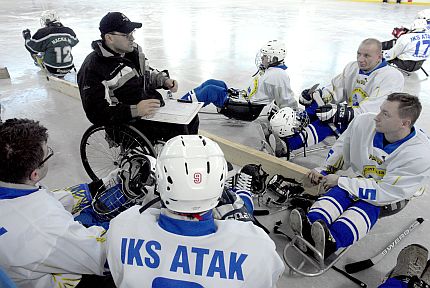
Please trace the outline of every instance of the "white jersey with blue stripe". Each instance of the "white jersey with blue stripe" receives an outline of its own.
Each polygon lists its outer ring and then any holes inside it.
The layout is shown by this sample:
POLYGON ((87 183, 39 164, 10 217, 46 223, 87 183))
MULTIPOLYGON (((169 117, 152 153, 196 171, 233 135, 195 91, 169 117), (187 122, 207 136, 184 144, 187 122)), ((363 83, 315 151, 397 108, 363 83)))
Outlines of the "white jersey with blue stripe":
POLYGON ((288 107, 295 108, 297 107, 297 102, 295 99, 294 94, 291 88, 289 76, 287 72, 287 66, 282 64, 274 67, 270 67, 264 70, 259 70, 257 74, 252 79, 246 90, 251 102, 263 104, 268 104, 274 101, 276 105, 280 108, 288 107))
POLYGON ((275 244, 264 231, 251 223, 232 220, 214 220, 211 212, 206 213, 200 221, 192 221, 174 218, 158 209, 149 209, 140 214, 138 205, 127 210, 112 220, 107 237, 107 250, 109 266, 116 285, 120 287, 149 287, 153 288, 162 287, 249 287, 276 287, 276 283, 284 270, 284 265, 276 251, 275 244))
POLYGON ((426 60, 430 55, 430 31, 426 30, 421 32, 411 32, 401 35, 396 41, 393 47, 389 50, 384 51, 384 58, 388 61, 397 58, 402 60, 419 61, 426 60))
POLYGON ((86 228, 74 219, 70 212, 75 201, 69 191, 48 192, 45 188, 21 184, 16 184, 0 182, 0 265, 17 285, 19 287, 39 288, 54 287, 75 287, 81 279, 81 274, 94 274, 103 275, 105 270, 104 266, 106 259, 105 247, 104 228, 96 226, 86 228))
POLYGON ((365 113, 355 118, 349 125, 347 129, 339 138, 329 152, 323 170, 328 170, 332 168, 345 170, 351 168, 356 177, 339 177, 338 186, 355 196, 374 205, 381 206, 405 199, 409 199, 416 194, 421 194, 426 190, 430 180, 430 142, 425 133, 418 129, 413 128, 411 133, 406 137, 396 142, 384 144, 384 134, 375 131, 374 113, 365 113))
POLYGON ((324 88, 322 97, 325 102, 340 103, 345 102, 354 109, 354 116, 366 112, 379 112, 379 108, 388 95, 394 92, 402 92, 404 87, 404 78, 401 72, 391 66, 390 67, 384 59, 376 68, 371 71, 366 73, 360 69, 356 61, 347 64, 342 73, 333 78, 330 84, 324 88))

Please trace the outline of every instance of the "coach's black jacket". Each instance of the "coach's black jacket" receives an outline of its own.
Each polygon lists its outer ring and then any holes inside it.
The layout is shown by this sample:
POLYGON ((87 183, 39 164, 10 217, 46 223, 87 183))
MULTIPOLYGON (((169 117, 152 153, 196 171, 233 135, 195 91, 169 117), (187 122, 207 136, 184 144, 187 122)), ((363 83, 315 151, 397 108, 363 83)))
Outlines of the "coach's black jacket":
POLYGON ((137 111, 136 104, 142 100, 151 98, 162 99, 161 94, 154 89, 162 88, 169 76, 167 71, 160 71, 150 68, 144 55, 139 46, 135 47, 134 51, 126 54, 122 57, 107 47, 100 39, 92 43, 93 52, 88 55, 84 61, 78 73, 78 82, 80 94, 85 112, 89 120, 94 124, 116 124, 128 122, 133 118, 137 116, 137 111))

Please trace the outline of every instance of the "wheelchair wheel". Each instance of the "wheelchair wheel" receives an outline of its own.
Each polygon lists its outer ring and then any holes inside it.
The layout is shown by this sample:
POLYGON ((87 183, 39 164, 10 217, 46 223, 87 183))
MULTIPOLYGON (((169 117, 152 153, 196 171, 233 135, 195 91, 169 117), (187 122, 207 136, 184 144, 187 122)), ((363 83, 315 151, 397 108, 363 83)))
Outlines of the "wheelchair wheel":
POLYGON ((156 152, 148 139, 139 131, 135 128, 129 125, 102 126, 96 125, 92 125, 84 134, 80 146, 80 153, 82 162, 85 169, 90 178, 94 181, 105 177, 112 171, 118 167, 123 156, 127 155, 132 149, 140 153, 156 157, 156 152))

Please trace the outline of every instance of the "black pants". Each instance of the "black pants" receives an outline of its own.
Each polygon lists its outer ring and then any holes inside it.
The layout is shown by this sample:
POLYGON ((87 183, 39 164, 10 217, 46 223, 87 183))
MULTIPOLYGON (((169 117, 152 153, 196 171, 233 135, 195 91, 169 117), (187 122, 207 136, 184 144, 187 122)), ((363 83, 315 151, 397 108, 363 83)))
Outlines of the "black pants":
POLYGON ((116 286, 111 275, 104 276, 92 275, 82 275, 82 279, 81 280, 76 287, 77 288, 115 288, 116 286))
POLYGON ((422 66, 425 61, 426 60, 418 61, 406 60, 402 60, 398 58, 396 58, 387 62, 394 64, 400 69, 404 70, 408 72, 413 72, 419 70, 422 66))
POLYGON ((199 123, 199 119, 197 115, 188 125, 177 124, 171 123, 158 122, 139 119, 128 123, 133 126, 141 132, 153 143, 154 143, 158 140, 166 141, 176 136, 181 135, 193 135, 198 133, 199 123))

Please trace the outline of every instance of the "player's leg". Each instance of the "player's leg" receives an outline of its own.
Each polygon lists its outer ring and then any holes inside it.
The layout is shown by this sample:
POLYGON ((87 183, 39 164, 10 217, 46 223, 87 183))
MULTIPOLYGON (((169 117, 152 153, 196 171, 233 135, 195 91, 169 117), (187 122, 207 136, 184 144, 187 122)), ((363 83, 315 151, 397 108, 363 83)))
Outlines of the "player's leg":
POLYGON ((349 195, 349 193, 335 185, 328 193, 318 198, 316 202, 311 207, 307 215, 305 214, 304 210, 300 208, 296 208, 291 211, 289 222, 291 228, 296 235, 300 235, 313 245, 313 240, 311 236, 311 227, 312 223, 322 220, 329 225, 335 221, 352 203, 352 199, 349 195))
MULTIPOLYGON (((329 236, 333 238, 333 240, 336 244, 336 249, 343 247, 347 247, 358 241, 360 239, 367 235, 378 219, 381 208, 366 202, 359 200, 343 212, 338 219, 331 223, 328 227, 329 236)), ((328 224, 328 221, 323 221, 328 224)))
POLYGON ((199 102, 204 102, 204 106, 208 105, 212 103, 216 106, 222 108, 228 97, 227 92, 228 88, 225 82, 218 80, 213 79, 209 79, 201 84, 201 85, 186 93, 181 99, 191 100, 195 97, 199 102))
POLYGON ((303 132, 297 133, 293 136, 281 138, 286 145, 288 145, 289 150, 292 151, 300 148, 307 147, 314 145, 322 141, 329 136, 334 136, 336 135, 332 128, 326 123, 321 122, 320 120, 316 120, 303 129, 303 132))
POLYGON ((400 69, 408 72, 412 72, 418 70, 420 67, 416 69, 415 70, 416 62, 417 61, 402 60, 398 58, 396 58, 389 61, 387 61, 391 64, 394 64, 396 67, 400 69))
POLYGON ((353 200, 350 195, 346 190, 342 189, 338 186, 335 186, 326 193, 317 199, 317 200, 311 207, 307 216, 312 224, 313 223, 318 220, 322 220, 328 224, 329 226, 353 204, 353 200))

